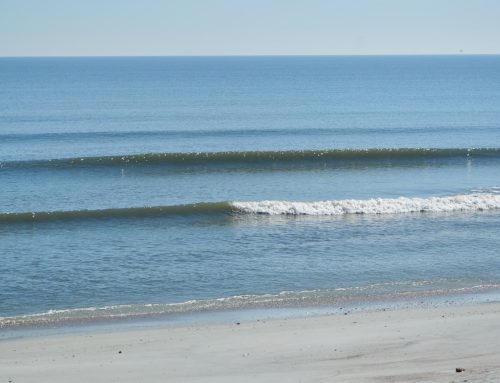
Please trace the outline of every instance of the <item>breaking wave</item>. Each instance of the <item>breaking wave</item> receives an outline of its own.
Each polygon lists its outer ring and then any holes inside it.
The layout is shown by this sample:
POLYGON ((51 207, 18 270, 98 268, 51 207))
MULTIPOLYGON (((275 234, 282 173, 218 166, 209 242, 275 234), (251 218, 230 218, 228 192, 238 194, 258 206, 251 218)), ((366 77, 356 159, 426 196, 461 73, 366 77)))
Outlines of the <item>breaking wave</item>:
POLYGON ((392 199, 376 198, 378 199, 357 200, 353 199, 311 202, 269 201, 247 202, 233 202, 232 205, 240 212, 250 214, 283 215, 337 215, 360 214, 393 214, 416 213, 432 212, 436 213, 460 211, 480 211, 500 209, 500 194, 482 194, 459 195, 445 197, 411 198, 401 197, 392 199))
POLYGON ((392 214, 425 213, 442 213, 464 211, 483 211, 500 209, 500 194, 493 191, 489 193, 479 193, 441 197, 415 198, 402 197, 396 198, 378 198, 362 200, 352 199, 309 202, 279 201, 267 201, 244 202, 239 201, 227 202, 207 202, 181 205, 121 208, 94 210, 57 211, 24 212, 16 213, 0 213, 0 223, 14 223, 67 220, 98 219, 131 218, 206 215, 259 215, 322 216, 360 215, 365 214, 373 215, 392 214))

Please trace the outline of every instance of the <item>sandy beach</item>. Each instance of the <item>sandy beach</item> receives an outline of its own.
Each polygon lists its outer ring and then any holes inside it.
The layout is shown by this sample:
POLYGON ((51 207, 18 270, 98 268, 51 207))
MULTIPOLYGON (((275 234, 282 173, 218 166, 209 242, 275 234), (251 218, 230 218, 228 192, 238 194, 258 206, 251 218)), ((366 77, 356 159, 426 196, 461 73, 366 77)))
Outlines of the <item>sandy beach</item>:
POLYGON ((109 333, 96 332, 74 335, 57 335, 0 341, 0 382, 7 382, 225 382, 500 382, 500 303, 457 307, 350 313, 346 315, 266 320, 197 326, 150 328, 114 331, 109 333), (457 373, 457 368, 466 370, 457 373))

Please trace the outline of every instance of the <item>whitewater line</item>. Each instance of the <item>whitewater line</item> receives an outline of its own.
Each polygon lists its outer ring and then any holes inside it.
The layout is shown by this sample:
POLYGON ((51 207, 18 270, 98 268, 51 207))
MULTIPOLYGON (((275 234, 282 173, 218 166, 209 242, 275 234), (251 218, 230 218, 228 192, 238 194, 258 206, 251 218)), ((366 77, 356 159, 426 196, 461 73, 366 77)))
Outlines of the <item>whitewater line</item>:
POLYGON ((353 199, 309 202, 278 201, 236 202, 231 203, 234 209, 241 213, 250 214, 281 215, 338 215, 361 214, 393 214, 429 212, 479 211, 500 209, 500 194, 469 194, 443 197, 413 198, 402 197, 389 199, 383 198, 360 200, 353 199))

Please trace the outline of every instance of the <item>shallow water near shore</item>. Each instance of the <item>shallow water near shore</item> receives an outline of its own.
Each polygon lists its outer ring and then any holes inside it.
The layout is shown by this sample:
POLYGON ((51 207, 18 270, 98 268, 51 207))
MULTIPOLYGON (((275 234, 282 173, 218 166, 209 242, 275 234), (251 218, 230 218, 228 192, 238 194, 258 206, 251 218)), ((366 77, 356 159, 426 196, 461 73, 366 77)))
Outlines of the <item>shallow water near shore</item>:
POLYGON ((250 323, 271 321, 279 319, 309 318, 320 316, 346 316, 356 313, 384 312, 414 310, 443 309, 451 307, 491 304, 500 302, 500 286, 488 285, 477 285, 468 287, 421 290, 417 289, 401 291, 397 293, 383 293, 375 286, 367 287, 378 291, 378 295, 348 294, 337 296, 328 291, 303 292, 296 294, 285 292, 280 294, 280 304, 276 303, 272 296, 250 297, 243 296, 217 300, 219 304, 212 302, 188 302, 178 305, 148 305, 130 310, 130 307, 115 307, 78 310, 64 310, 11 318, 4 318, 0 330, 0 341, 25 338, 77 334, 92 335, 133 330, 157 329, 230 324, 238 326, 250 323), (222 301, 240 301, 240 306, 234 304, 226 305, 222 301), (98 315, 87 315, 83 311, 92 311, 98 315), (291 299, 286 301, 286 295, 296 295, 291 299), (324 299, 318 300, 319 295, 324 299))

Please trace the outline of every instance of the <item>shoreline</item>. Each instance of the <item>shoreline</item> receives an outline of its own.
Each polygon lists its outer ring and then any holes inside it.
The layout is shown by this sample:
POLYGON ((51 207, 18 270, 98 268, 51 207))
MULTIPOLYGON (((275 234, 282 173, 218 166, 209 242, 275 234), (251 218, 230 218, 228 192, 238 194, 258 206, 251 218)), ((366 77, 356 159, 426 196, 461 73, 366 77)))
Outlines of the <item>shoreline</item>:
POLYGON ((93 332, 119 331, 133 329, 180 327, 195 325, 227 324, 243 320, 248 321, 303 318, 383 311, 393 311, 413 309, 426 309, 500 303, 500 284, 486 284, 463 287, 396 291, 391 293, 385 292, 364 295, 342 294, 345 290, 316 290, 296 292, 282 292, 278 294, 246 295, 205 300, 195 300, 177 303, 161 304, 125 305, 71 309, 53 310, 43 313, 22 315, 11 317, 0 317, 0 342, 9 339, 48 336, 59 334, 82 334, 93 332))
POLYGON ((500 303, 427 308, 413 308, 378 311, 351 312, 347 315, 325 315, 264 320, 250 320, 233 323, 193 324, 183 326, 130 329, 117 329, 111 332, 89 332, 82 334, 62 334, 0 341, 1 378, 13 382, 53 382, 120 381, 247 382, 299 381, 384 382, 463 382, 491 382, 500 380, 500 349, 496 340, 500 338, 500 303), (456 373, 454 368, 465 368, 464 372, 456 373))
MULTIPOLYGON (((386 284, 376 284, 358 288, 341 288, 333 290, 284 291, 277 294, 245 295, 211 299, 162 304, 122 305, 68 309, 56 309, 40 313, 0 317, 0 341, 6 339, 63 333, 84 333, 90 331, 153 327, 179 327, 192 324, 201 325, 234 322, 240 320, 256 320, 285 319, 327 315, 344 315, 351 312, 365 312, 420 308, 431 308, 500 302, 500 284, 485 284, 446 288, 435 286, 430 289, 405 290, 389 292, 375 290, 386 284), (356 295, 355 290, 364 291, 356 295)), ((411 282, 416 286, 426 286, 427 282, 411 282)))

